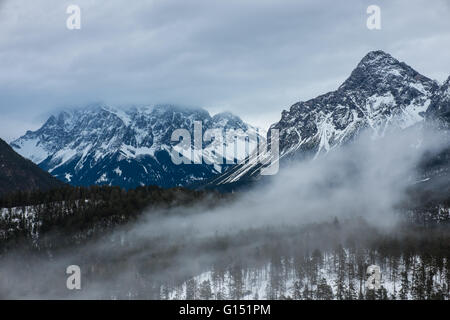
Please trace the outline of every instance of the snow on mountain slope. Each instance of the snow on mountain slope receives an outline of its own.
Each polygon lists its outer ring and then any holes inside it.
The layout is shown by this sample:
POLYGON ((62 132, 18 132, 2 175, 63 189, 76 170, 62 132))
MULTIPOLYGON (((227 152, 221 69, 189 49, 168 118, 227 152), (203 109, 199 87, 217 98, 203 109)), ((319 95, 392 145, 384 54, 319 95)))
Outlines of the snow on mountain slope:
MULTIPOLYGON (((292 105, 289 111, 283 111, 279 122, 272 125, 270 129, 278 129, 280 134, 279 144, 281 161, 294 158, 317 157, 350 141, 365 129, 370 130, 374 138, 382 136, 392 128, 398 128, 405 129, 423 120, 428 109, 439 94, 439 101, 434 104, 441 106, 448 91, 448 81, 440 88, 436 82, 422 75, 404 63, 397 60, 390 55, 382 51, 374 51, 368 53, 360 62, 345 82, 335 91, 327 93, 310 100, 292 105)), ((243 179, 259 177, 261 166, 259 162, 251 160, 247 162, 239 164, 222 175, 214 179, 211 184, 218 185, 238 182, 243 179)), ((266 152, 259 156, 266 158, 271 157, 270 153, 266 152)))
MULTIPOLYGON (((117 185, 128 188, 152 184, 164 187, 169 187, 189 184, 194 181, 205 179, 223 171, 244 157, 245 153, 226 152, 229 148, 233 148, 236 140, 236 145, 245 145, 245 140, 248 135, 260 136, 260 140, 264 140, 257 129, 245 123, 239 118, 229 113, 221 113, 211 117, 206 110, 166 105, 160 105, 148 107, 134 107, 119 109, 104 105, 96 105, 81 109, 62 112, 56 116, 51 116, 41 128, 34 132, 29 131, 22 137, 12 142, 12 146, 18 153, 31 160, 61 180, 76 185, 85 185, 100 184, 117 185), (203 157, 211 162, 213 157, 225 157, 224 164, 207 164, 206 161, 198 164, 188 164, 174 165, 169 154, 178 143, 171 142, 172 132, 177 129, 186 129, 194 140, 193 128, 196 121, 202 122, 202 130, 216 129, 233 134, 225 135, 226 140, 214 139, 210 142, 203 143, 203 157)), ((179 151, 183 154, 200 154, 193 148, 179 151)))

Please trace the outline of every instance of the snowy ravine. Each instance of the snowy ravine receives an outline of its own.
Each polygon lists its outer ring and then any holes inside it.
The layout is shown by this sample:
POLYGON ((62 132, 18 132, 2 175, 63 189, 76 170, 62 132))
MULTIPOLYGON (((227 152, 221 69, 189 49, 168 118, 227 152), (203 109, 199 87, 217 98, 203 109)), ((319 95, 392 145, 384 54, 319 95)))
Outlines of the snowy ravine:
MULTIPOLYGON (((282 112, 281 119, 270 127, 268 136, 271 129, 278 129, 280 134, 280 157, 282 163, 289 159, 310 157, 315 158, 322 154, 327 153, 352 140, 364 130, 368 130, 374 138, 384 136, 387 130, 400 129, 406 129, 428 118, 437 117, 450 119, 450 78, 442 85, 422 75, 403 62, 399 61, 383 51, 374 51, 368 53, 360 62, 345 82, 336 90, 319 96, 313 99, 296 103, 282 112)), ((251 160, 237 166, 216 178, 213 183, 217 185, 224 185, 237 182, 260 175, 260 162, 251 160)), ((265 158, 271 158, 270 152, 261 156, 265 158)))
POLYGON ((155 185, 163 187, 185 186, 223 172, 233 164, 244 158, 256 146, 246 143, 246 138, 250 136, 263 142, 265 134, 258 129, 247 124, 233 114, 226 112, 211 116, 205 109, 165 105, 115 108, 101 104, 65 111, 55 116, 51 116, 39 130, 33 132, 29 131, 23 136, 10 144, 15 151, 34 162, 57 178, 72 185, 86 186, 91 185, 113 185, 130 188, 146 185, 155 185), (193 164, 174 164, 171 158, 171 153, 174 149, 184 155, 188 155, 192 159, 197 159, 201 150, 194 149, 194 123, 202 123, 203 134, 207 129, 219 129, 225 139, 218 138, 203 142, 203 161, 193 164), (177 129, 185 129, 189 131, 192 140, 191 149, 181 149, 176 142, 171 141, 172 133, 177 129), (223 164, 217 163, 216 158, 223 158, 223 164))

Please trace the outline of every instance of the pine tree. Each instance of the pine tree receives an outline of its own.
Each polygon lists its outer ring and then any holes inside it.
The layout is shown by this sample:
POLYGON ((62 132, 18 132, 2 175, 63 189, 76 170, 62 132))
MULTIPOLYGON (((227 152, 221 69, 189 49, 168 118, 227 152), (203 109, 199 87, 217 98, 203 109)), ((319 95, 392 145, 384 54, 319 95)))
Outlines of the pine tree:
POLYGON ((301 281, 298 280, 294 282, 293 293, 293 299, 297 300, 301 300, 302 298, 302 291, 301 293, 302 286, 301 281))
POLYGON ((336 250, 337 252, 337 278, 335 282, 336 292, 336 299, 341 300, 345 299, 346 289, 345 279, 346 273, 346 255, 345 251, 341 245, 339 245, 336 250))
POLYGON ((408 275, 407 271, 403 271, 401 274, 401 288, 399 294, 400 299, 402 300, 406 300, 408 299, 409 287, 409 282, 408 275))
POLYGON ((333 291, 330 285, 329 286, 325 278, 321 278, 317 287, 316 296, 317 299, 320 300, 332 300, 333 298, 333 291))
POLYGON ((198 298, 197 284, 195 279, 193 277, 186 282, 186 300, 194 300, 198 298))
POLYGON ((213 298, 212 290, 211 289, 211 285, 209 280, 205 280, 200 284, 199 295, 199 299, 204 300, 209 300, 213 298))
POLYGON ((417 267, 413 277, 413 281, 411 291, 414 300, 424 300, 425 298, 426 276, 426 272, 425 267, 423 263, 420 263, 417 267))

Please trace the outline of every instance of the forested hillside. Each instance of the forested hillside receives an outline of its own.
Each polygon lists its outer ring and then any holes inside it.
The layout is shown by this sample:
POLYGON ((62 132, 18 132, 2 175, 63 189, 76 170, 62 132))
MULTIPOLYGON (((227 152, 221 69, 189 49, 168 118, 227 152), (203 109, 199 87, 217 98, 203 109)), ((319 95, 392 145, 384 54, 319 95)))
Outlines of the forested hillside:
POLYGON ((20 192, 0 198, 0 247, 6 248, 10 246, 15 246, 17 241, 28 243, 36 247, 48 245, 53 248, 82 242, 90 238, 102 235, 104 231, 113 229, 115 227, 135 220, 145 209, 150 212, 176 206, 186 206, 201 201, 206 204, 212 206, 225 196, 214 192, 196 191, 181 188, 163 189, 155 186, 143 187, 127 191, 119 187, 93 186, 88 188, 67 186, 48 191, 20 192), (47 236, 58 240, 48 242, 47 236))
POLYGON ((246 238, 251 238, 261 244, 243 254, 232 255, 228 252, 208 270, 179 284, 169 283, 162 286, 160 299, 281 299, 314 300, 397 299, 401 300, 450 299, 450 238, 447 225, 428 228, 406 224, 396 229, 396 234, 381 232, 362 221, 346 221, 342 223, 336 220, 334 222, 314 225, 303 228, 283 228, 284 238, 279 238, 280 230, 256 231, 226 240, 230 245, 242 248, 246 238), (365 285, 367 277, 366 272, 368 266, 374 264, 381 267, 381 288, 377 290, 368 290, 365 285), (263 236, 272 240, 263 241, 263 236))
POLYGON ((128 191, 115 187, 72 188, 66 187, 45 192, 19 193, 1 199, 0 240, 0 271, 8 276, 0 280, 0 296, 5 298, 36 297, 123 299, 135 298, 170 299, 449 299, 450 275, 450 211, 443 203, 438 207, 435 203, 414 207, 399 208, 400 219, 387 228, 374 225, 363 218, 339 219, 318 223, 245 228, 239 231, 227 228, 216 229, 221 217, 217 216, 209 228, 206 216, 198 221, 198 215, 211 213, 239 199, 240 195, 193 191, 180 188, 163 190, 157 187, 143 187, 128 191), (74 261, 83 269, 84 286, 80 292, 72 292, 56 284, 65 282, 63 270, 74 261), (373 292, 365 288, 366 270, 370 264, 380 265, 382 275, 381 289, 373 292), (16 287, 13 279, 20 279, 26 286, 16 287), (206 225, 191 226, 186 222, 192 220, 206 225), (56 286, 48 286, 49 281, 56 286))
POLYGON ((41 169, 31 161, 24 158, 18 154, 4 141, 0 138, 0 197, 8 193, 19 191, 46 190, 64 185, 64 184, 41 169))

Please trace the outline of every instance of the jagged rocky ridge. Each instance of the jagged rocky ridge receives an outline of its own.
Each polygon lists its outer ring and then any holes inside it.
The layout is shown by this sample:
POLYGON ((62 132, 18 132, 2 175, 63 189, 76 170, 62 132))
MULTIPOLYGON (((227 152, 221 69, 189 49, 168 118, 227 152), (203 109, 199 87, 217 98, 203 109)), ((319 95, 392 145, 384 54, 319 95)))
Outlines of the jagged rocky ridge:
MULTIPOLYGON (((51 116, 39 130, 33 132, 29 131, 11 144, 16 151, 59 179, 70 184, 83 186, 94 185, 115 185, 127 188, 132 188, 142 185, 157 185, 162 187, 185 186, 197 181, 209 178, 216 174, 223 172, 246 154, 225 152, 235 141, 231 138, 224 141, 214 140, 210 143, 203 143, 204 157, 212 157, 216 154, 226 158, 223 165, 217 164, 188 164, 174 165, 170 153, 179 142, 171 142, 172 132, 177 129, 188 129, 193 142, 194 121, 202 122, 203 132, 207 129, 220 129, 230 133, 239 141, 245 143, 245 137, 250 134, 259 135, 259 131, 231 113, 221 113, 211 117, 206 110, 198 108, 189 108, 170 105, 161 105, 145 107, 114 108, 104 105, 94 105, 87 108, 62 112, 56 116, 51 116)), ((178 150, 185 155, 193 150, 178 150)))
MULTIPOLYGON (((450 78, 441 86, 436 82, 422 75, 403 62, 398 61, 390 55, 382 51, 374 51, 368 53, 360 62, 345 82, 336 90, 307 101, 294 104, 290 109, 282 112, 280 121, 272 125, 270 129, 278 129, 280 134, 279 144, 281 164, 286 160, 309 157, 315 157, 328 152, 352 140, 363 130, 368 129, 376 137, 384 136, 386 130, 397 129, 405 129, 421 122, 425 119, 434 119, 439 118, 442 123, 448 123, 450 106, 450 78)), ((262 161, 255 161, 255 155, 221 175, 213 179, 209 185, 228 185, 239 184, 259 178, 261 166, 272 156, 267 152, 261 155, 262 161)), ((266 139, 270 142, 270 130, 266 139)))

